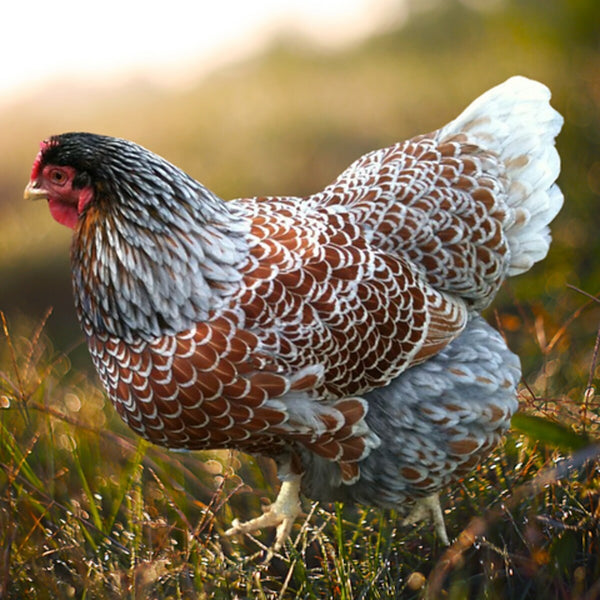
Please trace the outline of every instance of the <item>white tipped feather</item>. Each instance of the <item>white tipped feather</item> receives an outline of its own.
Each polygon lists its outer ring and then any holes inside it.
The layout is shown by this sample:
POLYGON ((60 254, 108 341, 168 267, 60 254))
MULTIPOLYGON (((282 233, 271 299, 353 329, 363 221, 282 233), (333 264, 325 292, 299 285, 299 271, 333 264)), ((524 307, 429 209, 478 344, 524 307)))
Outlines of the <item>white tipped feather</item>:
POLYGON ((563 124, 563 117, 550 106, 550 90, 542 84, 518 75, 487 91, 466 108, 464 112, 440 131, 440 139, 462 134, 499 157, 505 168, 507 202, 509 214, 504 227, 511 250, 511 259, 508 275, 516 275, 524 272, 546 256, 550 243, 549 224, 559 211, 563 203, 563 195, 555 183, 560 171, 560 159, 553 142, 563 124))

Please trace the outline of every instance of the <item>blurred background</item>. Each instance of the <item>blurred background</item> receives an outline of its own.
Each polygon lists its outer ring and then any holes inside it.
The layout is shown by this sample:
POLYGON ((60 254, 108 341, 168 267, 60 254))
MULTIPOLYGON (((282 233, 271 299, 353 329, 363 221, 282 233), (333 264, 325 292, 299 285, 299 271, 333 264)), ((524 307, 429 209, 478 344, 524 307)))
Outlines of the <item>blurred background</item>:
MULTIPOLYGON (((557 144, 564 162, 560 183, 566 197, 565 207, 553 226, 554 242, 547 260, 504 288, 499 303, 505 328, 514 335, 526 370, 537 363, 544 340, 587 300, 568 284, 595 295, 600 289, 600 205, 600 3, 596 0, 351 0, 318 1, 233 0, 216 3, 172 1, 157 8, 138 1, 84 4, 69 0, 60 0, 35 7, 22 3, 3 16, 0 83, 0 307, 12 325, 22 319, 39 321, 50 306, 54 308, 46 329, 57 348, 68 353, 77 367, 90 368, 72 306, 69 259, 70 231, 54 223, 44 205, 24 202, 21 195, 40 141, 49 135, 71 130, 84 130, 132 139, 173 161, 223 198, 267 194, 303 195, 319 190, 362 153, 444 125, 481 92, 517 73, 537 79, 552 88, 554 106, 565 116, 566 124, 557 144)), ((590 356, 599 313, 592 310, 578 320, 569 340, 581 343, 583 356, 590 356)))

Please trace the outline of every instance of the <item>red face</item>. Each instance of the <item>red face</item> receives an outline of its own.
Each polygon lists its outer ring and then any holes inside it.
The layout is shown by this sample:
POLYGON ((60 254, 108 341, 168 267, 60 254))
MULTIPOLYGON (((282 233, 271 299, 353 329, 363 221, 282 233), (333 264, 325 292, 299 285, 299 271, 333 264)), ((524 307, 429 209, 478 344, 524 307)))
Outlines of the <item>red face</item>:
POLYGON ((34 164, 30 181, 25 190, 25 197, 31 199, 47 199, 50 211, 56 221, 73 229, 77 226, 80 215, 93 198, 93 190, 91 186, 80 188, 73 188, 73 181, 77 173, 73 167, 48 164, 44 165, 41 162, 41 151, 34 164))

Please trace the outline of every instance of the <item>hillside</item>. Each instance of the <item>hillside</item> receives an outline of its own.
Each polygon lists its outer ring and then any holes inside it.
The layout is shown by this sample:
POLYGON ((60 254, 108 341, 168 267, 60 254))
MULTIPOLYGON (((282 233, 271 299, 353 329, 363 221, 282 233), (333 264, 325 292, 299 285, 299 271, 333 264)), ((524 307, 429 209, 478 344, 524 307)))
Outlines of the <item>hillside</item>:
POLYGON ((0 177, 0 306, 9 316, 21 311, 39 317, 49 304, 56 309, 48 328, 65 342, 71 343, 78 332, 71 315, 68 264, 68 232, 55 225, 41 206, 25 206, 20 195, 39 141, 51 133, 72 130, 89 130, 133 139, 174 161, 224 198, 261 194, 305 194, 318 190, 364 152, 442 125, 485 89, 518 72, 541 80, 553 89, 554 104, 568 119, 559 143, 564 165, 561 179, 568 201, 554 232, 555 241, 549 260, 532 274, 536 283, 516 284, 518 293, 535 290, 534 296, 553 297, 568 282, 593 292, 600 284, 596 257, 600 243, 590 225, 597 221, 594 209, 600 190, 600 172, 597 161, 600 137, 597 84, 598 54, 593 45, 595 32, 586 32, 594 3, 552 3, 554 11, 535 12, 534 3, 519 3, 494 12, 478 13, 448 1, 435 10, 416 14, 405 28, 377 37, 358 47, 335 53, 318 52, 299 41, 282 39, 267 53, 222 70, 183 90, 160 89, 138 80, 116 89, 82 89, 73 82, 63 82, 5 109, 0 116, 0 162, 4 165, 0 177))

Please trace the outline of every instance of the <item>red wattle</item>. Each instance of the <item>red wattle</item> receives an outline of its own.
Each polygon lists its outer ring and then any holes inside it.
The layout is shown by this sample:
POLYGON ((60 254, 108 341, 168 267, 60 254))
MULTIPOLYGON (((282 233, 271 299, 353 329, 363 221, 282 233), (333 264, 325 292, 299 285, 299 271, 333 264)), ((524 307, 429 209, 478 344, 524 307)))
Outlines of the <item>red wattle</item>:
POLYGON ((71 229, 75 229, 78 219, 78 212, 76 207, 72 204, 66 203, 54 198, 49 198, 48 202, 50 213, 55 220, 61 224, 71 228, 71 229))

